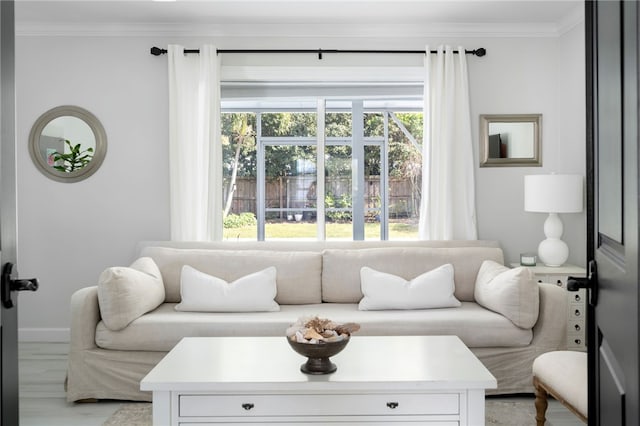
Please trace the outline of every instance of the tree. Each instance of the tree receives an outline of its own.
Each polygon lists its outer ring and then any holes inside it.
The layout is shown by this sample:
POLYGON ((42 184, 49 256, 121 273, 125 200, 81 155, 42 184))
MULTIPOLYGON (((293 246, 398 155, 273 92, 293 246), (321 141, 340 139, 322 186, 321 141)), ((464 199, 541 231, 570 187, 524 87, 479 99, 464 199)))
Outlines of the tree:
MULTIPOLYGON (((226 218, 230 210, 236 189, 236 181, 238 177, 256 177, 257 167, 256 134, 256 113, 222 113, 222 121, 225 176, 229 183, 224 214, 226 218)), ((411 183, 413 212, 417 212, 417 206, 420 195, 421 165, 422 160, 420 150, 415 147, 393 120, 389 120, 388 173, 389 178, 406 179, 411 183)), ((294 145, 285 143, 265 146, 265 181, 271 181, 302 173, 298 166, 304 164, 297 160, 306 160, 315 163, 316 157, 316 149, 314 145, 294 145)), ((314 138, 317 134, 317 117, 315 112, 262 112, 261 117, 261 133, 262 137, 303 138, 314 138)), ((326 159, 325 168, 326 175, 336 178, 342 176, 350 177, 352 148, 346 145, 326 145, 325 150, 326 159)), ((352 112, 332 111, 325 114, 325 135, 331 137, 350 139, 352 130, 352 112)), ((395 113, 408 131, 419 143, 422 139, 422 113, 418 112, 395 113)), ((382 112, 365 113, 364 122, 364 132, 366 137, 382 137, 384 133, 384 117, 382 112)), ((364 172, 366 176, 379 176, 381 172, 380 150, 376 148, 371 147, 365 151, 364 172)))
MULTIPOLYGON (((270 112, 262 114, 262 136, 267 137, 314 137, 317 133, 317 121, 315 112, 270 112)), ((316 152, 315 147, 302 145, 272 145, 265 152, 265 176, 266 180, 281 178, 299 173, 297 160, 309 160, 315 162, 316 152)))
POLYGON ((235 143, 235 151, 231 167, 232 167, 230 182, 228 187, 223 217, 226 217, 230 211, 236 186, 236 182, 240 163, 240 158, 243 147, 251 142, 255 151, 255 133, 251 125, 249 124, 247 114, 231 114, 231 138, 235 143))
MULTIPOLYGON (((411 204, 410 212, 418 213, 421 194, 422 166, 422 155, 420 150, 413 145, 395 123, 390 126, 389 155, 389 176, 406 179, 410 182, 411 188, 411 204)), ((422 113, 397 113, 396 115, 413 137, 419 142, 423 140, 423 117, 422 113)))

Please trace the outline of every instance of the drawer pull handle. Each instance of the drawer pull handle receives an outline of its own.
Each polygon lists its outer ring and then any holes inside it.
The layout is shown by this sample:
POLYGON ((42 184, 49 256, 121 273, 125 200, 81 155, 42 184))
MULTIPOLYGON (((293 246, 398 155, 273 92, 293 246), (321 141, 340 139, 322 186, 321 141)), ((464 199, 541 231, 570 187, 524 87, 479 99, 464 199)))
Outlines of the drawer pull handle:
POLYGON ((252 403, 244 403, 243 405, 242 403, 242 408, 244 408, 246 410, 252 410, 250 409, 254 408, 254 404, 252 403))
POLYGON ((390 409, 394 409, 398 407, 398 402, 387 402, 386 404, 390 409))

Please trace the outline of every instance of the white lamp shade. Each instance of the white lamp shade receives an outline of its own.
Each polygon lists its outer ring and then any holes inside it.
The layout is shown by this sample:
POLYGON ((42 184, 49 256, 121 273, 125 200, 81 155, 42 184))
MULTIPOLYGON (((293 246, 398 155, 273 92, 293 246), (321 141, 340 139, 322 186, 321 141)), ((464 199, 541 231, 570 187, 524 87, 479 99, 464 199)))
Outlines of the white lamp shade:
POLYGON ((583 211, 583 176, 579 175, 561 174, 550 174, 546 175, 529 175, 524 177, 524 207, 525 211, 533 212, 556 213, 575 213, 583 211))

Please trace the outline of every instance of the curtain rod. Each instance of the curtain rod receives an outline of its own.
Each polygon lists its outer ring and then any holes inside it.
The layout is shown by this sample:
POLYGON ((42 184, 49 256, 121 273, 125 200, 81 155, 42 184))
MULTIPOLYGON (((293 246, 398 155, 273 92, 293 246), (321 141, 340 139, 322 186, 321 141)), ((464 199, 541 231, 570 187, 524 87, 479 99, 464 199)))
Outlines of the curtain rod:
MULTIPOLYGON (((318 54, 318 59, 321 60, 324 53, 372 53, 395 54, 425 54, 425 50, 361 50, 319 49, 315 50, 311 49, 267 49, 263 50, 257 49, 219 49, 216 53, 311 53, 318 54)), ((486 55, 486 48, 479 48, 472 50, 465 50, 464 54, 469 54, 481 57, 486 55)), ((158 56, 168 53, 167 49, 163 49, 156 47, 152 47, 150 50, 151 55, 158 56)), ((184 49, 184 54, 193 53, 200 53, 199 49, 184 49)), ((458 50, 454 50, 453 53, 458 54, 458 50)), ((438 53, 432 50, 431 53, 438 53)))

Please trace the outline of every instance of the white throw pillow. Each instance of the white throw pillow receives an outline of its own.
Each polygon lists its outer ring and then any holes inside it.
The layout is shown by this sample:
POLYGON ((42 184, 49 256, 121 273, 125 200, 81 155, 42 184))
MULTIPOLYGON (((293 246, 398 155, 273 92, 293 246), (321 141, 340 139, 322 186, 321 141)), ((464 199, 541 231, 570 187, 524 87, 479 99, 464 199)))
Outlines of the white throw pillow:
POLYGON ((409 281, 395 275, 374 270, 368 267, 362 267, 360 272, 361 278, 361 288, 364 296, 359 303, 359 310, 412 309, 420 309, 454 307, 460 307, 461 303, 454 295, 454 270, 452 264, 446 264, 420 275, 409 281))
POLYGON ((190 266, 184 265, 181 272, 181 302, 174 308, 179 311, 214 312, 244 312, 279 311, 280 307, 274 300, 277 293, 276 280, 276 267, 270 267, 240 278, 230 283, 222 279, 201 272, 190 266))
POLYGON ((98 299, 102 320, 107 328, 115 331, 123 329, 132 321, 144 314, 156 308, 164 302, 165 292, 162 276, 155 262, 150 257, 141 257, 128 267, 110 267, 103 271, 99 277, 98 284, 98 299))
POLYGON ((475 287, 475 296, 476 302, 488 309, 503 315, 513 322, 516 326, 527 329, 532 328, 537 321, 539 312, 539 288, 530 269, 526 267, 509 268, 496 262, 487 260, 483 262, 478 272, 475 287))

